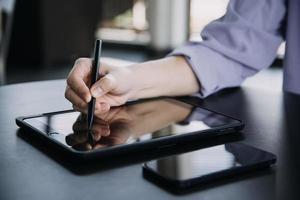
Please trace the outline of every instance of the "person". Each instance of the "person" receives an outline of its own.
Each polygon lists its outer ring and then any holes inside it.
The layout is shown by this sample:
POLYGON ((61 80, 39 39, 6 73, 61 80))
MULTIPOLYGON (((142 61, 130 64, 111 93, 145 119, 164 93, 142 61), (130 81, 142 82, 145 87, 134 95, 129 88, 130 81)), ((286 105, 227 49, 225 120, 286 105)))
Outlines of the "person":
POLYGON ((287 43, 284 65, 284 80, 283 87, 284 91, 300 94, 300 12, 300 1, 296 0, 231 0, 228 5, 226 14, 222 17, 207 25, 201 33, 203 41, 198 43, 189 43, 175 50, 165 58, 131 65, 126 67, 113 66, 102 63, 101 70, 102 78, 89 89, 89 77, 92 61, 88 58, 81 58, 76 61, 67 79, 67 85, 64 96, 72 103, 74 108, 82 112, 86 112, 87 104, 93 95, 96 99, 96 111, 101 112, 106 112, 113 106, 121 105, 130 100, 162 96, 195 95, 204 98, 222 89, 239 86, 246 78, 255 74, 259 71, 270 66, 276 56, 278 47, 285 38, 287 43))

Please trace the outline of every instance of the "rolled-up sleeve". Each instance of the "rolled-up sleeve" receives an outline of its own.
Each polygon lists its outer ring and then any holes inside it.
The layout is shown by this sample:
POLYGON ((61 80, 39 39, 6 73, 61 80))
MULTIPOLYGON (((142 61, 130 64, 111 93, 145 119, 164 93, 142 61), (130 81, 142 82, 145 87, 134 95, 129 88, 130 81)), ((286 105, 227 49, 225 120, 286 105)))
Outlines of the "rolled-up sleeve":
POLYGON ((239 86, 243 81, 246 78, 269 66, 275 58, 278 47, 283 40, 282 27, 284 21, 286 8, 285 4, 285 0, 231 0, 228 5, 226 14, 221 18, 212 22, 205 27, 201 34, 203 41, 196 43, 189 43, 175 50, 169 55, 174 56, 179 55, 184 56, 201 84, 201 90, 198 95, 201 97, 205 97, 224 88, 239 86))

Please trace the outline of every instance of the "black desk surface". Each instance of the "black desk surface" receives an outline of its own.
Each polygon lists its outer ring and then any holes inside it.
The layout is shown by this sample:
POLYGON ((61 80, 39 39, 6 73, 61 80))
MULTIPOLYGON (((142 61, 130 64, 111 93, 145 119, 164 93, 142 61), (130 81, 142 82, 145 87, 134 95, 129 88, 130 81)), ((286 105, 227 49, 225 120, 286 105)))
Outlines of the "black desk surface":
MULTIPOLYGON (((118 166, 102 168, 98 166, 96 170, 88 171, 84 173, 78 173, 70 168, 60 157, 59 152, 47 153, 47 148, 34 139, 27 138, 19 131, 15 123, 14 117, 66 109, 72 107, 64 98, 64 80, 21 84, 5 86, 0 88, 0 160, 0 199, 41 199, 45 200, 62 199, 157 199, 244 199, 299 199, 300 177, 298 171, 300 167, 300 134, 299 128, 300 97, 292 95, 285 95, 280 92, 271 92, 249 88, 236 89, 220 93, 209 98, 204 101, 196 100, 191 100, 212 109, 229 114, 244 121, 246 125, 244 132, 245 138, 244 142, 274 153, 278 156, 277 166, 270 172, 266 172, 209 185, 193 192, 181 195, 172 194, 143 179, 141 169, 141 162, 126 162, 118 166)), ((74 166, 79 171, 85 166, 74 166)))

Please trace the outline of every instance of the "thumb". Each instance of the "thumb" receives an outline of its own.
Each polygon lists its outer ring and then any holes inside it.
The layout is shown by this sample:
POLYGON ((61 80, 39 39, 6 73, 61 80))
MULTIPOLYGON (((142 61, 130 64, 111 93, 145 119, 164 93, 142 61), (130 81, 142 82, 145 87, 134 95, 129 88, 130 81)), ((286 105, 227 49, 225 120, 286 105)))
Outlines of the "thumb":
POLYGON ((104 76, 94 84, 91 88, 91 93, 93 97, 97 98, 107 93, 116 88, 116 80, 114 76, 110 74, 108 74, 104 76))

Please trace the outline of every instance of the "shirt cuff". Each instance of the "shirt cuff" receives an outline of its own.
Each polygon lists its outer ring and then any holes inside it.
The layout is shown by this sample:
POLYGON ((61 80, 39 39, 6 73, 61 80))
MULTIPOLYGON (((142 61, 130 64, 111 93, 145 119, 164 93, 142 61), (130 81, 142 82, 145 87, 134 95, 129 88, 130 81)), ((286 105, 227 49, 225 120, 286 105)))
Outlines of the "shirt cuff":
POLYGON ((201 86, 199 93, 192 95, 204 98, 224 88, 232 87, 236 87, 240 85, 245 78, 257 72, 246 67, 239 63, 205 46, 200 43, 190 43, 180 48, 176 49, 167 56, 184 56, 186 60, 192 69, 198 80, 201 86))

